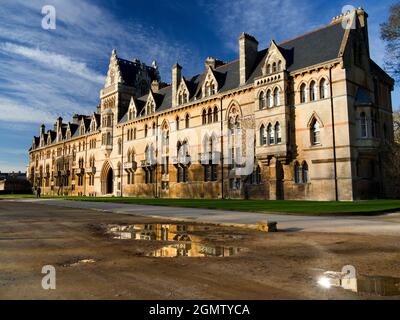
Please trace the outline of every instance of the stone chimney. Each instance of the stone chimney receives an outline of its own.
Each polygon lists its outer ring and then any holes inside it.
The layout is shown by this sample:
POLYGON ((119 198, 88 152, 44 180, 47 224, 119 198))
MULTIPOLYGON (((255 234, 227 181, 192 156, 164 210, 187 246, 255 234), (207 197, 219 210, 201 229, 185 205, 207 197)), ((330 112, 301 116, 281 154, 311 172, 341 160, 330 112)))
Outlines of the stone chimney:
POLYGON ((242 33, 239 39, 239 49, 240 71, 240 85, 244 85, 249 77, 256 60, 258 52, 258 41, 252 36, 246 33, 242 33))
POLYGON ((181 74, 182 67, 177 63, 172 67, 172 80, 171 78, 172 84, 171 83, 172 89, 172 107, 175 107, 177 104, 177 93, 178 87, 180 83, 182 75, 181 74))
POLYGON ((43 123, 40 128, 40 133, 43 134, 45 133, 45 126, 43 123))
POLYGON ((151 90, 155 93, 157 93, 159 91, 160 87, 160 82, 157 80, 153 80, 151 84, 151 90))
POLYGON ((214 69, 224 64, 224 62, 213 57, 207 57, 205 61, 205 66, 206 70, 210 65, 211 69, 214 69))
POLYGON ((79 122, 79 115, 78 114, 74 114, 72 118, 73 121, 71 121, 75 124, 78 124, 79 122))

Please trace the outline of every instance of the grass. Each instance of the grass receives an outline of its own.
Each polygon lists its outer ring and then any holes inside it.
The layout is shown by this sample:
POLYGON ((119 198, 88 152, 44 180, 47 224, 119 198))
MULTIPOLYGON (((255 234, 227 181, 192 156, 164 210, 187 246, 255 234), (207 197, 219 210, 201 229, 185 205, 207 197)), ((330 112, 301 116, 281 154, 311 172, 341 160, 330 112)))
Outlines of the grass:
MULTIPOLYGON (((239 200, 227 199, 223 200, 209 199, 172 199, 121 197, 80 197, 71 196, 67 197, 42 197, 45 198, 54 198, 79 201, 106 202, 147 205, 168 206, 228 210, 267 213, 277 213, 309 215, 371 215, 400 210, 400 200, 371 200, 347 202, 321 201, 274 200, 239 200)), ((32 198, 36 195, 26 194, 11 194, 7 195, 0 195, 0 198, 32 198)))
POLYGON ((36 197, 36 195, 30 194, 0 194, 0 198, 6 198, 4 199, 11 198, 32 198, 36 197))
POLYGON ((400 200, 373 200, 346 202, 322 201, 267 200, 238 200, 228 199, 224 200, 206 199, 168 199, 116 197, 103 197, 99 198, 87 197, 64 197, 63 199, 82 201, 123 203, 132 204, 182 207, 193 208, 199 208, 229 210, 266 213, 276 212, 289 214, 320 215, 353 215, 357 214, 366 215, 370 215, 400 210, 400 200))

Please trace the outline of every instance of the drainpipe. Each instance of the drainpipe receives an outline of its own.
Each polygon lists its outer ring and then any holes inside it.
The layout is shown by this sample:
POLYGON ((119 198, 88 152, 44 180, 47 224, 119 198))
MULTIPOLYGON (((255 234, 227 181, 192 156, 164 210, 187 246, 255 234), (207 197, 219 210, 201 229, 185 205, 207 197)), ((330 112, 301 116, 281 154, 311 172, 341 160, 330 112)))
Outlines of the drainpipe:
MULTIPOLYGON (((87 147, 88 149, 87 141, 88 137, 86 135, 85 140, 85 167, 86 169, 87 163, 87 147)), ((86 176, 86 172, 84 171, 85 172, 84 175, 84 194, 86 197, 86 185, 87 181, 86 176)), ((72 173, 72 170, 71 171, 72 173)))
POLYGON ((158 198, 158 122, 159 116, 156 116, 156 133, 155 131, 156 137, 156 141, 155 145, 156 151, 155 149, 156 154, 155 175, 155 183, 156 181, 155 188, 155 198, 158 198))
POLYGON ((225 196, 224 193, 224 166, 223 141, 223 120, 222 101, 222 96, 220 99, 220 121, 221 139, 221 153, 220 157, 221 169, 221 197, 223 200, 225 196))
POLYGON ((333 145, 334 171, 335 192, 335 201, 338 201, 338 191, 337 170, 337 166, 336 149, 335 128, 334 115, 333 94, 332 73, 332 67, 333 66, 329 67, 330 91, 330 99, 331 109, 332 129, 332 141, 333 145))
POLYGON ((123 194, 123 184, 124 162, 124 132, 125 126, 122 126, 121 143, 121 166, 120 179, 121 197, 125 196, 123 194))

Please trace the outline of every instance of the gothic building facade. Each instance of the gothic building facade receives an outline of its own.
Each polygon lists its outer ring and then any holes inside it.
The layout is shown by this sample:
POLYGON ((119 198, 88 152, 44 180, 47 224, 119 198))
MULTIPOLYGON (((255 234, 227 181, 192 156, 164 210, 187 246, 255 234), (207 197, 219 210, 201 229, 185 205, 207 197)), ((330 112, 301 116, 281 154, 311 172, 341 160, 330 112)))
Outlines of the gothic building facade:
POLYGON ((137 60, 131 61, 121 59, 113 49, 104 88, 100 92, 100 104, 92 115, 74 115, 71 121, 66 123, 59 117, 53 127, 47 131, 42 124, 39 137, 34 137, 29 154, 28 176, 35 188, 40 186, 43 194, 102 196, 209 198, 307 199, 314 200, 349 200, 384 196, 385 176, 382 169, 382 148, 393 141, 391 93, 394 82, 370 57, 366 11, 360 8, 355 11, 336 17, 327 26, 281 43, 271 41, 268 48, 259 51, 258 42, 254 37, 244 33, 239 37, 239 59, 226 63, 212 57, 206 58, 204 72, 189 78, 182 77, 180 64, 173 65, 171 84, 162 83, 155 61, 150 67, 137 60))

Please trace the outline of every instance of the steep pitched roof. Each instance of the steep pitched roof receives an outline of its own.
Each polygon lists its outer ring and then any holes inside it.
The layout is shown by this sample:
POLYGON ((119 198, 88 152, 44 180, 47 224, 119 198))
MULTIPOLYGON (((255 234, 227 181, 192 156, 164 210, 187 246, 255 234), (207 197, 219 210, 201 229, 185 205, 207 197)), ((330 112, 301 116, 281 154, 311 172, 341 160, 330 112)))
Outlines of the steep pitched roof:
POLYGON ((121 76, 125 84, 129 86, 133 86, 135 85, 137 76, 140 71, 143 67, 145 67, 152 80, 156 80, 157 78, 155 69, 149 66, 145 66, 143 65, 139 62, 131 61, 123 59, 117 57, 117 63, 119 67, 121 74, 121 76))
MULTIPOLYGON (((341 45, 346 30, 339 21, 330 24, 324 27, 283 42, 277 45, 286 61, 286 70, 292 72, 306 67, 315 65, 338 58, 341 45)), ((235 60, 224 64, 213 69, 213 73, 217 79, 219 85, 218 92, 225 92, 240 87, 240 65, 239 58, 235 60)), ((252 71, 246 83, 247 84, 253 83, 256 78, 262 75, 262 68, 268 53, 269 47, 258 52, 252 71)), ((195 93, 191 96, 190 101, 201 98, 201 88, 207 71, 185 80, 190 91, 195 93)), ((156 111, 161 111, 169 109, 172 105, 171 100, 172 90, 170 85, 159 90, 157 94, 163 96, 161 104, 157 107, 156 111)), ((371 69, 378 73, 387 74, 371 60, 371 69)), ((146 101, 147 95, 136 99, 139 101, 146 101)), ((125 115, 120 122, 128 121, 125 115)))

